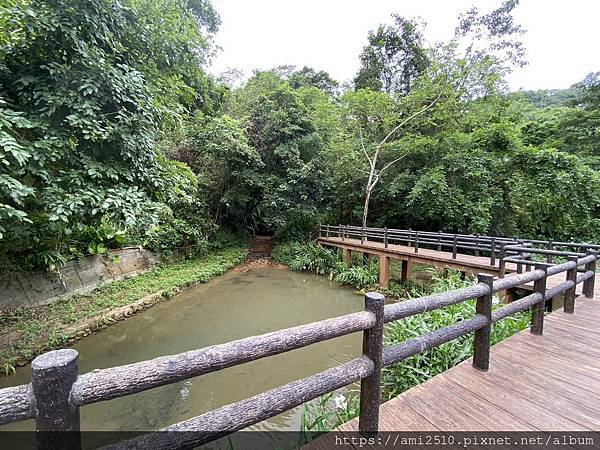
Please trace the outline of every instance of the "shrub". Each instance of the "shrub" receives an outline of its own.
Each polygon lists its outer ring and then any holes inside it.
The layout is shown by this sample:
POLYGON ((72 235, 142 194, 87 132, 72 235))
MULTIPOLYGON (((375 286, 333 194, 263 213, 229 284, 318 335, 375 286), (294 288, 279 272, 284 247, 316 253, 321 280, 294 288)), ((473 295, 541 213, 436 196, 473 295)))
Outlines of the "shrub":
POLYGON ((354 266, 349 268, 345 265, 343 265, 342 270, 337 273, 334 277, 335 281, 340 283, 354 286, 360 289, 375 285, 378 283, 379 273, 378 267, 374 263, 367 266, 354 266))
POLYGON ((280 244, 275 247, 273 251, 273 258, 280 263, 288 265, 292 271, 313 271, 319 274, 328 274, 333 277, 339 270, 342 264, 336 253, 314 243, 304 243, 294 242, 292 243, 280 244))

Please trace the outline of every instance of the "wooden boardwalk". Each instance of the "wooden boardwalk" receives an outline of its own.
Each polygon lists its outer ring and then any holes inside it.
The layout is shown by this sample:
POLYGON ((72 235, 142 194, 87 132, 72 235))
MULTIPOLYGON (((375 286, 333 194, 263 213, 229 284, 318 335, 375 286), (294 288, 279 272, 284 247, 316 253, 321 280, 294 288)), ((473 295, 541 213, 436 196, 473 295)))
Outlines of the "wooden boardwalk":
MULTIPOLYGON (((536 336, 525 330, 493 346, 491 352, 490 370, 484 373, 472 367, 470 359, 384 403, 380 408, 380 431, 600 431, 600 298, 587 299, 581 296, 577 299, 575 314, 567 314, 560 310, 546 316, 543 336, 536 336)), ((357 431, 358 420, 354 419, 340 427, 339 431, 357 431)), ((319 448, 318 439, 314 444, 311 448, 319 448)))
POLYGON ((393 258, 407 260, 417 263, 427 264, 438 263, 444 264, 449 268, 455 268, 459 270, 470 270, 471 272, 479 270, 495 274, 498 272, 498 260, 495 266, 491 266, 489 257, 468 255, 457 253, 456 259, 452 259, 452 252, 434 250, 427 248, 419 248, 416 254, 414 247, 403 245, 389 244, 387 249, 382 242, 372 241, 366 241, 362 244, 360 239, 345 238, 343 241, 340 237, 319 237, 318 242, 326 245, 330 245, 342 248, 348 248, 355 251, 379 255, 384 254, 393 258))
MULTIPOLYGON (((345 238, 344 240, 338 237, 319 237, 318 242, 322 244, 380 256, 384 256, 413 263, 433 265, 439 268, 449 268, 474 274, 480 272, 491 274, 497 276, 499 272, 499 258, 493 266, 489 256, 476 256, 457 253, 456 258, 452 257, 452 252, 442 251, 426 248, 419 248, 416 254, 413 247, 403 245, 389 244, 387 249, 382 242, 368 241, 361 243, 360 239, 345 238)), ((547 278, 547 289, 555 286, 565 281, 565 273, 561 273, 547 278)), ((517 266, 513 263, 506 263, 506 277, 517 272, 517 266)), ((596 274, 594 295, 600 297, 600 274, 596 274)), ((526 289, 533 289, 533 283, 529 283, 520 287, 526 289)), ((578 290, 582 289, 580 284, 578 290)))

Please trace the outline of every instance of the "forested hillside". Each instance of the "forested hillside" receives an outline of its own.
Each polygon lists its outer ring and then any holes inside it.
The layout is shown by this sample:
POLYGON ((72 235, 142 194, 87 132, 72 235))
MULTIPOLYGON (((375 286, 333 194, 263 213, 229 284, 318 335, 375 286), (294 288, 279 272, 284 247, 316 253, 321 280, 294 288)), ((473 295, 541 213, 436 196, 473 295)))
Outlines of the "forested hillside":
POLYGON ((429 47, 424 43, 422 23, 398 16, 366 35, 359 71, 352 83, 340 83, 319 69, 284 66, 254 73, 237 88, 207 74, 207 66, 216 49, 212 40, 221 22, 209 0, 7 0, 0 9, 0 269, 53 267, 75 257, 125 245, 140 245, 166 254, 181 249, 200 253, 220 230, 271 233, 284 237, 305 236, 317 223, 361 223, 368 198, 368 225, 557 239, 600 240, 600 178, 596 169, 600 152, 600 72, 592 73, 565 93, 508 92, 505 75, 527 63, 521 39, 525 31, 511 18, 518 1, 508 0, 487 16, 473 9, 458 17, 455 39, 429 47))

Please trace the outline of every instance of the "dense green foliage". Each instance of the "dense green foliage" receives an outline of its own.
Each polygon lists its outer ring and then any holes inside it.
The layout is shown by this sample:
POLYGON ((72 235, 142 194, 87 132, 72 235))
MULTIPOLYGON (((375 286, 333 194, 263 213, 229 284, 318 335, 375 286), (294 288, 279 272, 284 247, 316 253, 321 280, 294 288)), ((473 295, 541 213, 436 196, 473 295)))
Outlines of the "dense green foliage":
POLYGON ((553 148, 576 155, 589 165, 595 168, 600 167, 600 72, 589 73, 584 80, 567 89, 546 94, 537 99, 527 92, 519 93, 526 99, 535 105, 541 103, 548 106, 543 108, 523 108, 527 122, 520 131, 524 143, 544 148, 553 148))
POLYGON ((596 72, 566 91, 507 93, 504 76, 524 63, 522 31, 511 15, 518 1, 507 0, 487 15, 472 8, 458 18, 455 38, 428 48, 422 37, 423 24, 397 15, 369 34, 354 85, 341 85, 322 70, 284 66, 256 72, 237 88, 227 87, 206 74, 205 66, 216 49, 211 40, 221 21, 208 0, 66 0, 8 0, 0 8, 0 270, 60 267, 64 260, 124 245, 142 245, 162 253, 201 252, 219 227, 254 233, 275 233, 286 239, 304 239, 317 223, 360 223, 368 178, 377 180, 369 199, 368 224, 376 226, 598 241, 600 186, 596 165, 599 157, 600 81, 596 72), (364 155, 378 156, 376 167, 370 167, 364 155))
POLYGON ((209 45, 201 27, 214 31, 219 19, 206 1, 156 0, 25 1, 14 0, 0 8, 0 22, 5 25, 0 32, 0 167, 0 257, 5 264, 10 258, 28 267, 55 265, 68 257, 88 252, 89 247, 144 243, 146 232, 157 250, 187 244, 207 235, 211 225, 198 207, 202 202, 195 176, 188 168, 164 157, 156 144, 159 133, 172 127, 188 110, 210 111, 219 91, 199 68, 209 45), (164 242, 155 227, 183 229, 181 241, 164 242), (125 239, 114 240, 117 234, 125 239))
POLYGON ((273 249, 273 257, 276 261, 286 265, 292 270, 297 271, 312 271, 318 274, 328 275, 331 280, 360 289, 375 285, 378 281, 378 266, 374 264, 365 265, 361 264, 349 267, 342 261, 337 253, 313 243, 292 242, 278 245, 273 249))

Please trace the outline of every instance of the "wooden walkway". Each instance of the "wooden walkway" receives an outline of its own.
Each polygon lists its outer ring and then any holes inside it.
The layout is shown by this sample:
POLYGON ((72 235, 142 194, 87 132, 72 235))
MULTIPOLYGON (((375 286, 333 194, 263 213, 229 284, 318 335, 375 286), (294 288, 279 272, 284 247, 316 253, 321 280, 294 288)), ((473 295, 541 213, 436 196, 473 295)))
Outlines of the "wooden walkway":
POLYGON ((495 266, 490 266, 490 257, 468 255, 457 253, 456 259, 452 259, 452 252, 434 250, 427 248, 419 248, 416 254, 414 247, 402 245, 390 244, 386 249, 382 242, 372 241, 366 241, 362 244, 360 239, 345 238, 344 240, 338 237, 320 237, 317 241, 323 244, 344 248, 348 248, 355 251, 379 255, 385 255, 393 258, 414 261, 412 262, 425 264, 440 263, 444 264, 449 268, 455 268, 458 270, 465 270, 473 272, 478 270, 495 274, 498 272, 498 260, 495 266))
MULTIPOLYGON (((470 359, 385 403, 380 408, 380 431, 600 431, 600 298, 587 299, 581 296, 577 299, 575 314, 566 314, 562 310, 553 312, 545 318, 543 336, 536 336, 525 330, 493 346, 491 352, 489 372, 482 372, 472 367, 470 359)), ((340 427, 339 431, 357 431, 358 420, 354 419, 340 427)), ((320 448, 318 439, 310 448, 320 448)))
MULTIPOLYGON (((457 253, 456 258, 452 258, 452 252, 434 250, 427 248, 419 248, 416 254, 413 247, 391 244, 386 248, 382 242, 368 241, 361 243, 360 239, 356 239, 333 237, 319 237, 318 242, 322 244, 364 253, 390 257, 390 258, 422 264, 433 265, 439 268, 449 268, 474 274, 480 272, 491 274, 497 276, 499 272, 499 261, 497 257, 495 265, 491 265, 490 257, 469 255, 457 253)), ((555 286, 565 281, 565 273, 561 273, 547 278, 547 289, 555 286)), ((515 263, 506 263, 506 276, 516 273, 517 268, 515 263)), ((600 274, 596 274, 594 295, 600 297, 600 274)), ((529 283, 520 287, 526 289, 533 289, 533 283, 529 283)), ((578 290, 582 289, 580 284, 578 290)))

